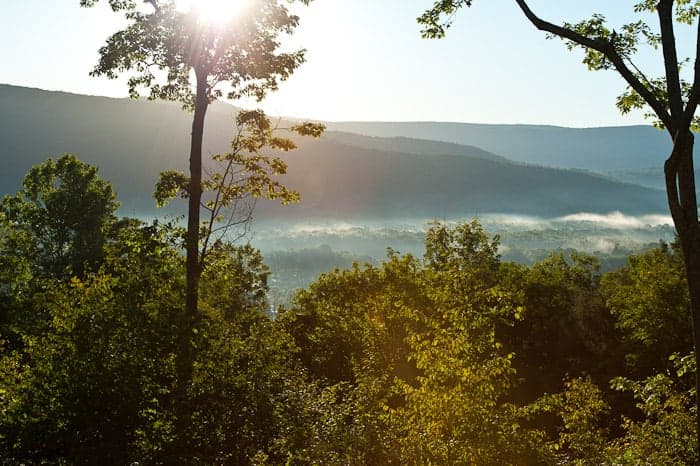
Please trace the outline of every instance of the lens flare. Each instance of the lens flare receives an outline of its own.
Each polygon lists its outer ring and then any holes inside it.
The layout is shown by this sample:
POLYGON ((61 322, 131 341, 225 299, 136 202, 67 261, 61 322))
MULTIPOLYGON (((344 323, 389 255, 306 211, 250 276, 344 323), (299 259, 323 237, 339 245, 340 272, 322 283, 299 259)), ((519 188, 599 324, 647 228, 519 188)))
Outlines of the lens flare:
POLYGON ((208 23, 221 24, 231 21, 245 14, 247 9, 251 6, 252 0, 177 0, 177 7, 180 11, 196 13, 202 20, 208 23))

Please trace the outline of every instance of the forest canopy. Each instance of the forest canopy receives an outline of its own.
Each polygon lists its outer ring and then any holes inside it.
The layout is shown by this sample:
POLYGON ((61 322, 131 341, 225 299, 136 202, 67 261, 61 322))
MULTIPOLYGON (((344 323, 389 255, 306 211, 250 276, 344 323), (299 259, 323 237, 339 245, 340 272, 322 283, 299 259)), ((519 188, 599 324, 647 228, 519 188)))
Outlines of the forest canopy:
POLYGON ((101 179, 97 169, 68 154, 30 170, 19 192, 0 201, 0 455, 3 464, 131 464, 289 464, 691 464, 696 462, 692 343, 682 256, 674 243, 631 257, 621 270, 601 274, 595 256, 555 253, 530 267, 500 260, 498 237, 492 237, 475 221, 452 227, 438 222, 428 226, 423 258, 390 250, 383 263, 327 272, 295 296, 292 305, 270 320, 266 300, 269 271, 260 252, 249 246, 219 242, 211 249, 201 283, 201 320, 193 337, 197 352, 185 399, 190 417, 186 458, 174 432, 181 401, 176 399, 180 320, 184 314, 183 230, 176 225, 158 222, 149 224, 116 215, 117 200, 109 182, 101 179), (64 202, 78 193, 85 202, 64 202))

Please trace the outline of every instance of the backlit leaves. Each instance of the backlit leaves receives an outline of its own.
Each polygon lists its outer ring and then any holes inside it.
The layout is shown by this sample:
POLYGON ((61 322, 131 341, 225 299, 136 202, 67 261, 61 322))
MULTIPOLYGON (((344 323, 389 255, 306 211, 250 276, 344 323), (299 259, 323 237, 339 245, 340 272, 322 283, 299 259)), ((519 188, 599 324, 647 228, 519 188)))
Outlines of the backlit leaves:
MULTIPOLYGON (((181 102, 186 109, 194 109, 192 75, 205 84, 207 98, 211 101, 224 96, 234 99, 244 96, 251 96, 261 100, 268 91, 277 89, 280 81, 286 80, 304 60, 304 51, 280 51, 279 34, 291 34, 299 22, 299 18, 288 10, 285 4, 278 0, 256 0, 248 14, 231 20, 225 27, 216 27, 201 21, 196 12, 180 11, 175 0, 148 1, 149 6, 142 7, 132 0, 109 0, 113 10, 122 12, 128 23, 125 28, 109 37, 100 51, 100 61, 91 74, 115 79, 121 73, 130 72, 128 86, 130 95, 136 99, 145 88, 150 99, 163 99, 181 102)), ((81 6, 93 6, 99 0, 81 0, 81 6)))
POLYGON ((423 26, 421 33, 423 38, 442 38, 446 35, 446 30, 450 28, 454 20, 455 15, 459 9, 465 6, 470 7, 473 0, 436 0, 432 8, 425 11, 422 15, 417 18, 418 23, 423 26))

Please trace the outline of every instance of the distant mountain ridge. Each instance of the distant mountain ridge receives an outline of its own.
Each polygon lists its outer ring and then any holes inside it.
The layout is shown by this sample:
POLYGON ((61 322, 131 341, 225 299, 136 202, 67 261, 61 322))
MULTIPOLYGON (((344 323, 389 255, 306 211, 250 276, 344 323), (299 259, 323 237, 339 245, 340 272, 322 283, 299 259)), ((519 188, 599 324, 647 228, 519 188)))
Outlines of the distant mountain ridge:
MULTIPOLYGON (((339 218, 369 216, 377 218, 416 216, 434 217, 471 216, 478 213, 501 212, 541 215, 560 215, 584 211, 605 213, 618 209, 630 214, 666 212, 663 192, 628 184, 618 183, 590 174, 514 163, 478 147, 417 139, 369 137, 329 130, 320 141, 300 140, 300 150, 284 155, 291 167, 283 183, 301 191, 302 205, 281 208, 263 203, 259 212, 263 216, 328 217, 339 218)), ((50 157, 71 151, 84 160, 99 166, 101 175, 114 183, 123 206, 122 212, 129 215, 152 213, 155 208, 151 195, 158 172, 168 169, 186 169, 192 116, 180 110, 179 104, 94 97, 0 85, 0 158, 4 167, 0 174, 0 193, 11 193, 19 188, 22 177, 30 167, 50 157)), ((217 103, 210 108, 205 129, 205 154, 226 150, 233 133, 234 107, 217 103)))
POLYGON ((446 142, 404 137, 385 137, 365 136, 339 131, 326 131, 323 138, 343 144, 360 148, 420 155, 457 155, 488 160, 495 160, 505 162, 510 160, 474 146, 457 144, 446 142))
POLYGON ((303 143, 299 152, 283 156, 291 165, 284 182, 301 190, 302 204, 282 207, 263 203, 262 211, 288 217, 327 217, 337 219, 368 216, 375 218, 405 218, 426 217, 430 218, 471 217, 494 212, 548 217, 580 212, 606 213, 617 210, 630 214, 661 213, 667 211, 662 191, 612 181, 604 177, 576 171, 524 165, 502 160, 493 160, 456 155, 428 156, 359 148, 323 139, 318 141, 303 143))
MULTIPOLYGON (((472 145, 515 161, 561 168, 574 168, 600 172, 655 167, 662 167, 671 150, 671 142, 668 134, 649 126, 631 126, 588 128, 571 128, 537 125, 508 125, 426 122, 329 122, 328 129, 335 131, 342 131, 377 137, 407 137, 472 145)), ((696 146, 696 155, 700 149, 696 146)))

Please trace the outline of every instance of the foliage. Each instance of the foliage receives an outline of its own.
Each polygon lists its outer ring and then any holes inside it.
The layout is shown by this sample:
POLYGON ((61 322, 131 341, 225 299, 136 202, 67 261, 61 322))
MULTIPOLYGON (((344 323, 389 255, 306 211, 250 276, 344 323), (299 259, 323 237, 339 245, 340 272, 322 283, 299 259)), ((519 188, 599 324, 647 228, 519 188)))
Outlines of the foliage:
MULTIPOLYGON (((147 9, 140 9, 131 1, 109 0, 114 11, 123 11, 128 26, 111 36, 100 50, 100 61, 92 73, 113 79, 123 72, 131 73, 128 83, 130 95, 136 98, 143 87, 149 90, 149 98, 180 101, 185 109, 194 111, 190 147, 189 180, 183 175, 170 172, 162 178, 156 196, 159 202, 179 191, 185 192, 188 199, 187 230, 185 237, 185 318, 180 321, 177 369, 178 374, 176 434, 183 458, 190 453, 192 437, 187 434, 194 413, 186 402, 188 388, 194 378, 197 348, 193 337, 203 316, 200 308, 199 282, 213 229, 213 222, 219 219, 221 207, 229 206, 240 198, 238 173, 228 171, 212 176, 209 184, 202 184, 202 151, 205 118, 209 103, 225 95, 222 86, 226 86, 229 100, 251 95, 260 101, 268 91, 277 89, 279 81, 287 79, 304 60, 304 50, 282 52, 278 35, 292 33, 300 20, 279 0, 256 0, 248 6, 246 14, 232 17, 217 25, 206 20, 195 7, 183 12, 176 0, 149 0, 147 9), (203 189, 216 188, 215 200, 204 204, 211 214, 209 225, 204 231, 204 244, 200 254, 201 227, 200 216, 203 189)), ((230 168, 243 164, 247 177, 242 182, 246 195, 261 195, 264 188, 268 197, 289 197, 293 194, 269 176, 283 173, 285 168, 277 159, 262 157, 257 153, 263 146, 290 147, 276 138, 269 139, 264 114, 254 112, 239 115, 238 123, 251 132, 242 137, 242 147, 250 152, 240 159, 237 147, 230 155, 218 158, 230 168)), ((82 0, 80 5, 91 6, 97 0, 82 0)), ((307 5, 310 0, 299 0, 307 5)))
MULTIPOLYGON (((700 17, 700 5, 696 0, 660 1, 643 0, 636 4, 633 9, 635 13, 658 13, 660 26, 657 30, 641 19, 624 24, 614 29, 610 27, 604 14, 596 14, 577 23, 564 23, 560 26, 544 21, 535 15, 524 0, 515 0, 525 15, 537 28, 547 31, 550 37, 557 37, 563 40, 569 50, 580 49, 584 52, 582 60, 589 70, 615 70, 627 81, 628 87, 618 98, 616 104, 621 113, 625 114, 635 109, 647 109, 646 117, 652 119, 656 127, 669 128, 672 138, 676 131, 688 125, 696 131, 700 126, 700 117, 694 115, 698 100, 698 85, 684 78, 682 71, 692 59, 676 57, 675 44, 671 53, 670 41, 675 41, 672 32, 672 21, 682 24, 691 25, 700 17), (661 77, 649 77, 634 63, 641 46, 648 46, 655 50, 662 49, 667 66, 665 75, 661 77)), ((433 6, 424 12, 417 20, 423 27, 422 32, 423 38, 443 38, 451 25, 459 9, 472 6, 472 0, 435 0, 433 6)), ((694 82, 699 77, 695 72, 694 82)))
MULTIPOLYGON (((678 57, 677 40, 674 31, 675 23, 691 25, 700 20, 700 3, 696 0, 641 0, 634 7, 635 14, 655 12, 658 20, 658 30, 641 20, 624 24, 618 31, 609 27, 603 15, 595 14, 588 19, 575 23, 554 24, 537 16, 525 0, 515 0, 522 13, 535 27, 563 40, 569 49, 583 49, 583 63, 591 70, 615 70, 624 80, 629 88, 617 99, 617 106, 623 114, 635 109, 648 109, 646 116, 653 118, 655 126, 665 129, 673 142, 673 148, 664 165, 667 200, 683 253, 692 327, 697 329, 700 321, 700 231, 698 227, 698 207, 693 159, 694 131, 700 130, 700 117, 696 115, 700 99, 700 57, 695 57, 695 65, 689 74, 683 68, 692 58, 678 57), (634 63, 641 44, 660 50, 664 65, 663 77, 649 77, 634 63)), ((433 5, 418 21, 424 24, 424 37, 443 37, 457 9, 472 4, 471 0, 436 0, 433 5)), ((640 325, 627 318, 642 308, 637 301, 631 308, 613 299, 612 304, 622 318, 619 327, 627 330, 634 329, 630 340, 649 345, 657 334, 648 321, 640 325)), ((695 331, 692 336, 696 361, 700 359, 700 337, 695 331)), ((676 296, 669 304, 675 310, 682 307, 683 293, 676 296)), ((668 282, 652 288, 651 299, 656 296, 659 289, 674 289, 668 282)), ((661 310, 650 313, 653 321, 659 315, 668 314, 665 303, 661 303, 661 310)), ((672 318, 673 324, 685 320, 680 313, 672 318)), ((696 450, 700 450, 700 433, 696 430, 696 450)), ((696 53, 700 52, 700 37, 698 35, 694 49, 696 53)), ((696 415, 700 410, 700 397, 696 397, 696 415)), ((700 378, 695 378, 696 391, 700 390, 700 378)), ((667 351, 668 347, 658 345, 661 351, 667 351)), ((657 357, 651 364, 659 363, 657 357)))
MULTIPOLYGON (((0 456, 3 464, 33 463, 85 464, 114 463, 170 464, 183 462, 213 464, 246 464, 261 456, 280 460, 272 446, 283 426, 278 399, 285 387, 299 376, 286 357, 292 352, 289 342, 262 313, 267 272, 259 252, 245 246, 218 245, 210 257, 211 279, 203 294, 205 312, 193 340, 198 349, 193 378, 188 383, 185 403, 191 407, 192 418, 188 426, 190 453, 185 457, 174 433, 181 400, 177 400, 178 374, 176 365, 181 348, 184 290, 183 258, 180 253, 182 230, 167 224, 145 225, 135 220, 125 219, 112 223, 112 236, 96 254, 101 258, 99 267, 81 278, 74 276, 70 280, 38 279, 26 291, 26 300, 10 293, 14 288, 5 287, 12 300, 5 303, 13 334, 0 329, 0 456), (34 315, 41 325, 23 325, 17 313, 34 315)), ((3 225, 10 234, 23 225, 3 225)), ((69 191, 78 188, 69 182, 63 187, 69 191)))
POLYGON ((239 320, 244 321, 251 318, 263 316, 268 311, 265 307, 268 288, 269 268, 264 264, 261 252, 248 245, 237 246, 230 243, 219 243, 211 250, 203 276, 202 287, 202 299, 210 306, 222 312, 224 317, 229 321, 239 320))
POLYGON ((21 335, 25 332, 33 332, 45 326, 50 319, 43 307, 37 309, 34 302, 39 300, 39 294, 57 283, 66 283, 73 277, 83 278, 92 272, 97 271, 104 261, 104 248, 114 237, 119 226, 114 215, 118 205, 111 184, 99 178, 96 168, 79 161, 75 156, 68 154, 54 160, 50 159, 32 168, 24 179, 23 187, 17 194, 0 199, 0 337, 11 347, 23 346, 21 335))
MULTIPOLYGON (((185 279, 182 228, 157 222, 147 225, 132 219, 117 220, 102 209, 87 209, 86 225, 106 225, 106 233, 81 276, 44 276, 30 251, 48 229, 33 229, 30 218, 47 225, 53 211, 32 205, 24 191, 7 201, 41 215, 0 219, 0 259, 19 273, 0 272, 0 310, 0 463, 7 464, 500 464, 692 464, 697 460, 692 357, 672 355, 672 365, 651 364, 669 354, 652 355, 647 342, 660 352, 677 349, 687 322, 673 316, 687 303, 682 256, 666 246, 629 259, 627 267, 601 276, 595 258, 579 254, 554 254, 531 267, 500 263, 497 237, 491 238, 476 221, 451 227, 437 222, 428 227, 423 260, 390 250, 384 263, 328 272, 296 296, 293 307, 272 322, 265 314, 268 271, 259 250, 214 241, 202 277, 200 316, 195 327, 184 326, 185 279), (192 371, 184 381, 179 367, 184 341, 193 346, 192 371), (617 364, 623 353, 636 365, 617 364), (605 388, 612 376, 617 398, 605 388)), ((69 157, 74 172, 91 175, 61 178, 51 189, 71 194, 55 199, 80 199, 84 192, 112 193, 91 168, 69 157)), ((61 270, 46 256, 46 270, 61 270)))
POLYGON ((247 321, 237 315, 233 322, 227 318, 225 309, 209 308, 194 340, 198 349, 192 382, 189 388, 188 399, 192 412, 187 432, 190 457, 179 457, 179 461, 194 464, 253 464, 264 459, 273 464, 282 464, 287 454, 275 447, 282 436, 283 429, 290 427, 287 418, 291 414, 281 401, 290 384, 299 385, 298 367, 289 359, 294 350, 289 338, 278 331, 272 322, 259 313, 254 320, 250 311, 247 321))
POLYGON ((639 377, 647 377, 655 373, 662 373, 669 368, 668 357, 674 353, 686 353, 692 349, 692 340, 687 281, 684 275, 683 261, 680 252, 664 244, 644 254, 629 257, 627 266, 617 271, 606 274, 601 282, 601 292, 622 334, 628 367, 639 377))
MULTIPOLYGON (((211 156, 217 168, 207 171, 207 178, 202 183, 204 194, 202 208, 209 213, 202 226, 202 246, 200 258, 206 268, 205 258, 212 244, 223 240, 237 227, 243 228, 241 235, 245 233, 245 229, 250 223, 256 200, 262 198, 279 201, 284 204, 300 201, 299 193, 282 185, 278 176, 286 174, 287 165, 279 156, 265 155, 265 151, 289 151, 297 148, 293 140, 279 136, 280 131, 319 138, 324 129, 324 125, 305 122, 285 127, 275 126, 261 110, 250 111, 240 111, 236 116, 237 131, 229 151, 223 154, 215 154, 211 156)), ((158 206, 162 206, 177 196, 185 199, 189 197, 190 178, 183 173, 175 171, 167 171, 160 174, 154 194, 158 206)))
POLYGON ((606 383, 620 366, 613 317, 605 306, 598 289, 600 277, 597 260, 585 254, 573 253, 567 258, 561 253, 552 253, 548 257, 529 268, 506 263, 501 269, 501 281, 507 287, 518 292, 521 296, 522 318, 499 328, 499 338, 507 350, 515 354, 513 363, 522 382, 516 391, 517 398, 523 401, 532 401, 543 393, 561 392, 565 380, 573 377, 592 376, 598 383, 606 383))
MULTIPOLYGON (((5 221, 11 228, 3 237, 6 252, 2 254, 3 260, 16 261, 17 257, 11 258, 9 251, 21 250, 28 261, 32 277, 66 279, 72 276, 82 277, 89 271, 95 271, 101 262, 101 250, 109 238, 110 228, 115 219, 114 215, 118 205, 111 185, 98 177, 96 168, 79 161, 74 155, 66 154, 55 161, 51 159, 32 168, 23 181, 23 189, 13 196, 6 196, 0 203, 0 210, 5 221)), ((21 269, 23 264, 15 263, 21 269)))
POLYGON ((495 336, 495 321, 513 316, 515 311, 508 294, 476 279, 491 274, 498 262, 495 246, 477 224, 465 224, 451 229, 437 223, 428 232, 425 264, 410 256, 401 257, 391 251, 386 262, 380 267, 369 266, 324 274, 310 288, 297 296, 294 307, 281 316, 281 321, 295 339, 302 362, 312 376, 333 393, 346 393, 345 399, 337 402, 330 412, 345 413, 345 431, 355 433, 350 442, 335 430, 326 432, 325 439, 333 439, 333 447, 325 446, 323 451, 332 452, 350 464, 455 464, 511 462, 528 456, 530 435, 519 427, 516 407, 503 404, 502 397, 512 387, 513 373, 509 354, 502 354, 495 336))
MULTIPOLYGON (((129 24, 125 29, 112 35, 100 50, 101 59, 92 73, 114 79, 120 73, 129 71, 133 73, 128 82, 131 97, 138 97, 140 87, 149 88, 149 99, 179 100, 186 108, 194 109, 194 97, 190 84, 190 74, 194 69, 198 80, 206 81, 206 97, 211 101, 224 95, 218 85, 228 84, 227 98, 233 99, 246 95, 262 98, 267 91, 276 89, 280 80, 286 79, 304 60, 303 50, 278 54, 279 43, 277 35, 292 32, 299 22, 299 18, 289 13, 285 5, 277 0, 256 0, 244 16, 229 19, 227 23, 216 26, 206 23, 195 10, 181 11, 174 0, 153 0, 148 2, 152 7, 150 12, 140 8, 133 1, 109 0, 114 11, 122 11, 129 24)), ((81 0, 81 6, 93 6, 99 0, 81 0)))
POLYGON ((102 461, 125 463, 138 459, 141 446, 147 450, 163 449, 169 437, 168 395, 173 381, 172 370, 174 341, 173 324, 182 296, 178 291, 178 276, 181 272, 181 261, 176 253, 169 252, 160 233, 149 226, 122 233, 123 242, 108 252, 102 269, 82 279, 75 277, 35 296, 32 309, 46 316, 47 326, 39 331, 23 333, 23 348, 1 354, 3 362, 21 360, 14 377, 2 379, 5 393, 0 435, 3 439, 3 457, 14 461, 58 461, 94 463, 102 461), (135 264, 139 273, 133 274, 135 264))
POLYGON ((586 465, 595 465, 606 464, 607 432, 599 427, 599 419, 609 408, 603 398, 601 390, 589 379, 582 379, 578 378, 567 381, 563 392, 544 396, 527 408, 533 412, 551 412, 560 417, 562 422, 558 437, 546 445, 551 454, 567 464, 586 465))
POLYGON ((674 372, 656 374, 640 381, 618 376, 610 383, 615 390, 632 393, 643 416, 637 419, 623 417, 621 436, 613 438, 609 429, 601 426, 601 420, 612 408, 605 401, 602 390, 588 378, 568 380, 563 392, 551 395, 546 395, 526 408, 530 413, 547 412, 553 413, 560 417, 562 422, 557 437, 543 445, 553 458, 558 458, 557 463, 588 465, 679 465, 694 464, 698 461, 695 441, 697 435, 695 418, 694 389, 687 390, 679 387, 693 385, 681 379, 694 375, 695 367, 693 356, 680 357, 673 355, 674 372))
POLYGON ((645 465, 662 464, 673 465, 696 464, 698 460, 698 452, 694 441, 697 437, 696 413, 694 404, 695 390, 680 388, 690 386, 693 382, 680 380, 694 375, 696 369, 693 355, 681 357, 675 354, 672 358, 674 367, 674 372, 656 374, 641 381, 633 381, 626 378, 616 378, 613 382, 614 389, 632 392, 640 410, 645 414, 642 420, 625 419, 623 426, 626 435, 614 442, 612 452, 617 464, 628 464, 645 465))

